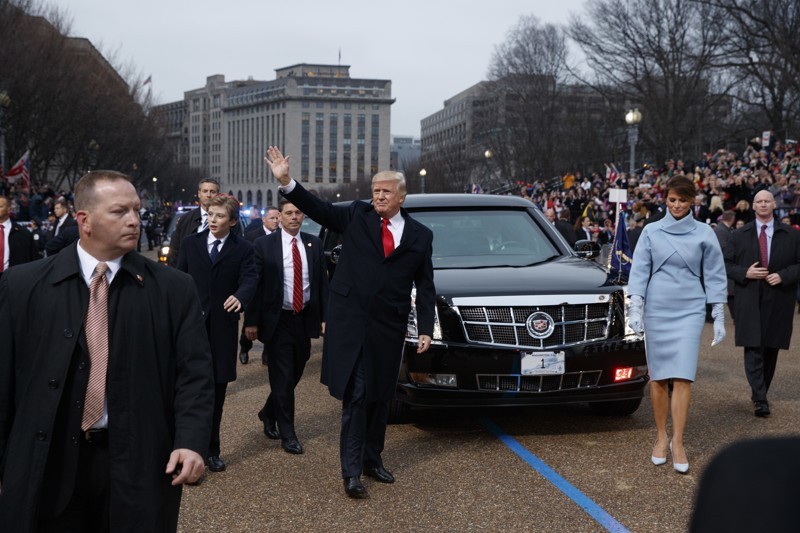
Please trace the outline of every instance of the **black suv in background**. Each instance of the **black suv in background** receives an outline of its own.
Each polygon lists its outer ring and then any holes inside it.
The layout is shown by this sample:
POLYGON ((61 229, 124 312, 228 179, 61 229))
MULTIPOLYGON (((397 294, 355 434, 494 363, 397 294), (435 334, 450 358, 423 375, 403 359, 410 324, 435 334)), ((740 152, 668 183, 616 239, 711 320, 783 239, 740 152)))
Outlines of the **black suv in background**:
MULTIPOLYGON (((537 208, 525 199, 507 196, 457 194, 449 195, 409 195, 403 205, 414 218, 434 231, 433 260, 436 291, 436 319, 432 346, 427 353, 417 355, 417 329, 414 306, 409 316, 404 355, 390 417, 395 422, 407 416, 409 407, 506 406, 587 403, 597 414, 628 415, 638 410, 648 378, 643 340, 632 332, 626 322, 627 298, 625 288, 609 277, 606 270, 590 259, 599 252, 598 246, 579 241, 574 252, 537 208)), ((331 274, 340 249, 337 233, 323 230, 322 234, 331 274)))

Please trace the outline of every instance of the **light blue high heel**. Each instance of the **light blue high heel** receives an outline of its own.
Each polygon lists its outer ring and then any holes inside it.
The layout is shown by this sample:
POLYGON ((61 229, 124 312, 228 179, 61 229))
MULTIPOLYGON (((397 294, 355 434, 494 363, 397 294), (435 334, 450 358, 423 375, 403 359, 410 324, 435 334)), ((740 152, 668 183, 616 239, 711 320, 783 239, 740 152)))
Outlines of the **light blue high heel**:
MULTIPOLYGON (((689 463, 678 463, 674 462, 674 455, 673 457, 673 466, 676 472, 682 474, 686 474, 689 469, 689 463)), ((669 446, 670 452, 672 452, 672 441, 670 441, 669 446)))
POLYGON ((664 465, 667 461, 666 455, 665 457, 657 457, 653 455, 651 455, 651 461, 655 466, 659 466, 664 465))

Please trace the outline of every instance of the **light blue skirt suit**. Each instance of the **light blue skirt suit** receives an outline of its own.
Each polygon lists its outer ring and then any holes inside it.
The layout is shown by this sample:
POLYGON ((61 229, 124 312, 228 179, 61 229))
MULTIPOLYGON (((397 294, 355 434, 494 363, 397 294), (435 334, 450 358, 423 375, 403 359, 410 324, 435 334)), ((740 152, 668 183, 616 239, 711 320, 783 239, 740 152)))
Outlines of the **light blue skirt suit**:
POLYGON ((652 380, 678 378, 695 381, 701 333, 705 324, 706 304, 727 303, 727 280, 723 257, 718 240, 711 227, 688 215, 677 221, 668 210, 665 217, 644 227, 633 256, 628 288, 629 295, 641 295, 644 299, 644 323, 648 370, 652 380))

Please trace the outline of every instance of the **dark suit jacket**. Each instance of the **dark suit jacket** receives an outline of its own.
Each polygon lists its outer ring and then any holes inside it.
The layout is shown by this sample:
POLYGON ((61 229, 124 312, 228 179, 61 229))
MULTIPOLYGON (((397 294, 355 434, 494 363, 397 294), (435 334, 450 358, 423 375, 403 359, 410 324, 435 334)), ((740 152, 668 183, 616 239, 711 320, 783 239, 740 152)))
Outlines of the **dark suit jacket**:
MULTIPOLYGON (((164 472, 171 451, 183 447, 205 454, 210 437, 213 396, 211 357, 197 296, 190 277, 129 252, 109 288, 109 324, 108 401, 111 473, 110 480, 110 525, 112 531, 164 531, 176 527, 181 491, 164 472)), ((74 405, 83 401, 88 377, 88 353, 82 328, 88 304, 88 288, 81 274, 75 243, 55 256, 15 267, 0 278, 0 354, 0 474, 4 491, 0 498, 0 528, 4 531, 35 531, 36 517, 49 517, 63 509, 72 493, 76 477, 82 411, 74 405), (31 334, 31 324, 36 324, 36 334, 31 334)))
MULTIPOLYGON (((39 257, 32 233, 15 222, 12 221, 10 230, 8 235, 9 255, 9 267, 26 263, 39 259, 39 257)), ((0 257, 0 262, 4 259, 0 257)))
POLYGON ((723 249, 728 277, 734 281, 734 314, 736 318, 735 341, 736 346, 788 349, 791 338, 798 279, 800 275, 800 232, 789 226, 781 223, 775 218, 768 269, 770 273, 778 273, 783 281, 780 285, 772 286, 762 280, 746 279, 747 268, 754 263, 760 261, 757 221, 748 223, 732 233, 730 243, 723 249))
MULTIPOLYGON (((255 242, 255 240, 261 237, 267 237, 262 223, 260 226, 252 230, 244 232, 244 238, 250 242, 255 242)), ((275 233, 277 232, 272 232, 275 233)))
MULTIPOLYGON (((77 227, 77 222, 72 216, 68 214, 63 224, 59 230, 59 236, 61 233, 65 228, 73 227, 77 227)), ((58 222, 57 220, 55 225, 48 233, 48 240, 56 237, 55 232, 58 222)))
POLYGON ((372 205, 361 201, 354 202, 348 206, 335 206, 310 194, 298 183, 286 197, 312 219, 342 235, 342 253, 330 286, 321 378, 333 396, 341 400, 357 360, 361 354, 367 389, 367 401, 388 402, 394 397, 410 309, 412 284, 416 287, 416 311, 419 334, 433 335, 435 290, 433 279, 432 252, 433 235, 430 229, 416 221, 402 209, 405 226, 399 246, 385 258, 381 241, 381 222, 372 205))
POLYGON ((699 211, 696 215, 696 211, 695 205, 691 207, 690 211, 693 217, 700 222, 707 223, 707 220, 711 218, 711 213, 708 207, 704 205, 699 206, 699 211))
POLYGON ((208 230, 184 237, 176 269, 189 273, 195 282, 207 328, 214 364, 215 383, 227 383, 236 379, 236 358, 238 343, 238 328, 240 312, 227 312, 222 305, 228 297, 233 295, 241 302, 243 311, 249 305, 257 286, 258 280, 254 262, 253 246, 248 242, 230 232, 216 260, 212 265, 207 246, 208 230))
POLYGON ((556 229, 560 232, 570 246, 571 248, 576 241, 576 234, 574 230, 573 225, 568 222, 564 220, 556 220, 555 225, 556 229))
POLYGON ((45 246, 45 250, 48 256, 55 255, 70 244, 78 240, 79 238, 79 233, 77 225, 73 225, 61 229, 58 235, 47 240, 45 246))
POLYGON ((260 217, 256 219, 252 219, 248 225, 244 228, 243 227, 243 232, 246 236, 247 233, 256 229, 259 229, 263 227, 263 222, 260 217))
MULTIPOLYGON (((283 244, 280 230, 268 235, 264 235, 255 241, 255 264, 260 278, 257 292, 245 314, 244 326, 258 326, 258 339, 266 345, 270 342, 279 318, 284 298, 284 281, 283 244)), ((321 239, 301 231, 298 235, 307 258, 310 283, 310 299, 302 313, 306 334, 310 338, 319 338, 328 298, 328 283, 321 239)))

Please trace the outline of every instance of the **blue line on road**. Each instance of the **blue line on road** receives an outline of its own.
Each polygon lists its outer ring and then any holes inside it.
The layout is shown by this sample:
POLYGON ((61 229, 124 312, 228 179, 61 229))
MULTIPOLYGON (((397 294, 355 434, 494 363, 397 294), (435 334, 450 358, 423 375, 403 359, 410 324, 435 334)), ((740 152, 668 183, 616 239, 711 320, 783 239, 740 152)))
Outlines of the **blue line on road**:
POLYGON ((539 458, 524 447, 517 441, 506 433, 489 419, 484 418, 481 423, 509 448, 541 475, 572 500, 608 531, 621 533, 628 532, 626 528, 588 497, 558 474, 539 458))

